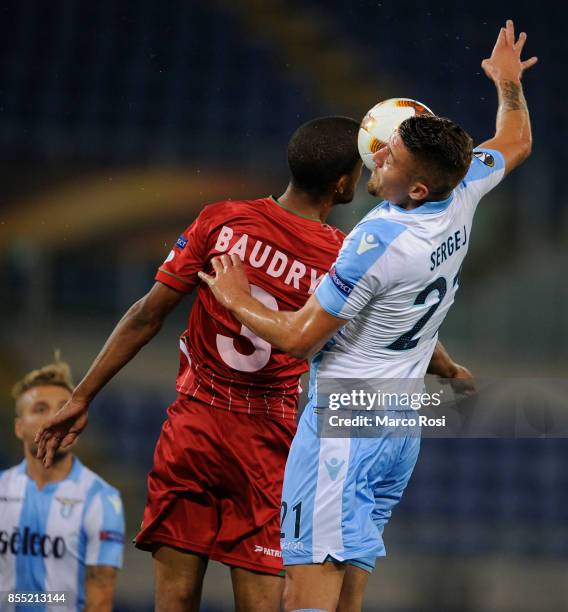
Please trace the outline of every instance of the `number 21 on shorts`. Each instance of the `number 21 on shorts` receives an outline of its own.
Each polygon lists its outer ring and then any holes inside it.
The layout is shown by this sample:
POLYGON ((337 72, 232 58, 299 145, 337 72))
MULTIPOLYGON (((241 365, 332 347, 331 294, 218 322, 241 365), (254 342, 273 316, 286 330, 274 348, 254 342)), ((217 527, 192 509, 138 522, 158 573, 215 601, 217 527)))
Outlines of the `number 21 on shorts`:
POLYGON ((290 510, 290 515, 288 514, 289 508, 288 503, 282 500, 281 511, 281 522, 282 530, 280 534, 281 539, 285 539, 287 534, 289 538, 299 539, 300 535, 302 502, 300 501, 295 504, 290 510), (285 522, 287 531, 284 531, 285 522), (288 523, 285 521, 288 515, 288 523))

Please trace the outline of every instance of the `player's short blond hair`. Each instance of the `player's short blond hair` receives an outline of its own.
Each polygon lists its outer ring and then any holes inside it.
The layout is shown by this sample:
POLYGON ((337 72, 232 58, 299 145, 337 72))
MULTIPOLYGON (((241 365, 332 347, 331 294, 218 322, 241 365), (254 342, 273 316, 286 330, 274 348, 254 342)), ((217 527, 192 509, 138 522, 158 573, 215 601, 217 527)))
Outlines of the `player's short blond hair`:
POLYGON ((54 362, 32 371, 28 373, 12 387, 12 398, 16 401, 26 392, 32 388, 40 386, 53 385, 62 387, 73 393, 74 387, 71 371, 69 364, 60 360, 58 351, 56 352, 54 362))

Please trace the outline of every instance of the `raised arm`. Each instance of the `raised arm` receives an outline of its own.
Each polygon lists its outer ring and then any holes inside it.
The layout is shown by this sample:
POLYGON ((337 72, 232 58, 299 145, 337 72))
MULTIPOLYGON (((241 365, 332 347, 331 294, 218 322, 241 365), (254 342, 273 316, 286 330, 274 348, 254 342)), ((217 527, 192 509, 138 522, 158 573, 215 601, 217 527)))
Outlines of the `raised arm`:
POLYGON ((526 34, 522 31, 516 41, 513 22, 508 20, 505 28, 501 28, 500 32, 490 58, 483 60, 482 67, 485 73, 496 85, 499 102, 496 121, 496 131, 494 137, 482 143, 479 147, 498 150, 503 154, 505 161, 505 174, 509 173, 512 169, 519 165, 530 155, 532 144, 532 139, 529 113, 521 82, 524 71, 537 63, 536 56, 521 62, 521 53, 527 38, 526 34))
POLYGON ((70 400, 38 432, 35 439, 38 446, 38 458, 43 459, 47 468, 51 465, 54 453, 61 446, 65 447, 72 443, 87 425, 89 404, 97 394, 139 351, 147 343, 158 333, 166 317, 185 295, 157 281, 147 295, 134 304, 126 313, 118 323, 83 379, 74 391, 70 400))
POLYGON ((286 352, 297 358, 306 358, 317 352, 334 333, 348 321, 329 314, 322 308, 315 297, 311 296, 304 306, 299 311, 275 311, 268 308, 250 295, 248 281, 240 259, 237 255, 223 255, 212 260, 215 276, 208 275, 203 272, 199 273, 200 278, 208 284, 217 300, 230 311, 242 323, 256 335, 264 339, 277 348, 286 352))

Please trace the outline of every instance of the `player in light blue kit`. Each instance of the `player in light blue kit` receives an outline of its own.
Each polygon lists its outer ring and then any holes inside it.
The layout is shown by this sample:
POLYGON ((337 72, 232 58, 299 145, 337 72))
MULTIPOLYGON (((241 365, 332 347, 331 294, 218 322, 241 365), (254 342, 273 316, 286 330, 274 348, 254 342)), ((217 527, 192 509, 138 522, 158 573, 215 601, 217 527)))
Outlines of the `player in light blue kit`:
POLYGON ((67 449, 56 452, 52 468, 48 469, 36 458, 37 448, 33 441, 38 428, 69 400, 73 387, 69 367, 60 361, 27 374, 13 389, 16 406, 15 433, 23 443, 25 459, 18 465, 0 473, 0 611, 29 609, 11 604, 8 598, 33 593, 46 595, 50 592, 64 592, 64 602, 58 597, 55 606, 34 605, 33 610, 86 610, 95 612, 111 612, 116 572, 122 565, 124 535, 124 513, 119 492, 86 467, 67 449))
POLYGON ((300 357, 314 353, 311 371, 311 401, 306 407, 289 455, 283 491, 282 551, 286 569, 285 610, 355 611, 361 608, 364 588, 377 556, 385 555, 382 532, 411 475, 418 455, 419 439, 415 436, 368 439, 318 439, 313 403, 320 378, 420 379, 425 375, 441 325, 458 289, 458 275, 471 239, 473 217, 479 200, 531 153, 531 134, 529 116, 520 81, 524 71, 536 63, 536 57, 522 62, 520 56, 526 37, 523 32, 516 41, 511 20, 501 30, 491 57, 481 63, 486 75, 496 83, 499 99, 495 136, 472 151, 471 138, 455 123, 438 117, 418 116, 404 121, 385 147, 375 154, 376 167, 369 182, 369 192, 384 200, 357 225, 346 240, 336 262, 305 307, 296 313, 270 311, 251 297, 237 257, 224 256, 214 263, 216 278, 201 274, 220 300, 249 330, 278 347, 300 357))

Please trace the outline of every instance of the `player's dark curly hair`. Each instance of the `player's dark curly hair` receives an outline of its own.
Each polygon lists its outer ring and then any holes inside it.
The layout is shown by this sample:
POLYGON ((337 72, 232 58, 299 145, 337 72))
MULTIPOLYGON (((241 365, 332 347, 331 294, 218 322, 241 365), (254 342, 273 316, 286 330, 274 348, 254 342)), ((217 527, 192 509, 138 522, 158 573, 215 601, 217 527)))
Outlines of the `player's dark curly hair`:
POLYGON ((359 123, 351 118, 339 116, 330 116, 314 119, 304 124, 295 131, 288 144, 288 162, 291 173, 291 181, 294 186, 314 196, 321 196, 329 193, 341 176, 351 173, 360 159, 357 146, 357 138, 359 123))
POLYGON ((422 174, 430 190, 430 195, 442 197, 447 196, 464 177, 470 166, 472 158, 473 143, 472 139, 464 129, 449 119, 437 116, 423 115, 417 115, 407 119, 400 124, 398 131, 405 145, 419 164, 418 174, 422 174))

